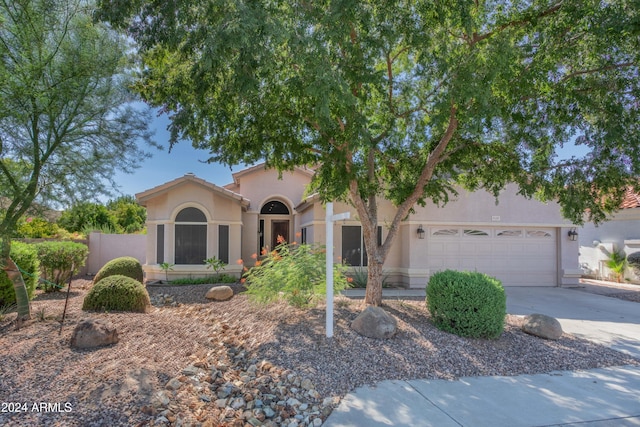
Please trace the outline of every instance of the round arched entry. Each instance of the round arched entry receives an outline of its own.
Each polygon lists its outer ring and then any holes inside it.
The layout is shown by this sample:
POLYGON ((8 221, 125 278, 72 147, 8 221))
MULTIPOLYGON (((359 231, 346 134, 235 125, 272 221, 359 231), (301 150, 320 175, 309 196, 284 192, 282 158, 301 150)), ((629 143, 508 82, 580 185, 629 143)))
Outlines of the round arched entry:
POLYGON ((262 207, 260 211, 259 223, 260 249, 268 247, 272 249, 278 245, 278 239, 281 238, 288 242, 290 235, 291 216, 289 207, 281 201, 273 199, 266 202, 262 207))

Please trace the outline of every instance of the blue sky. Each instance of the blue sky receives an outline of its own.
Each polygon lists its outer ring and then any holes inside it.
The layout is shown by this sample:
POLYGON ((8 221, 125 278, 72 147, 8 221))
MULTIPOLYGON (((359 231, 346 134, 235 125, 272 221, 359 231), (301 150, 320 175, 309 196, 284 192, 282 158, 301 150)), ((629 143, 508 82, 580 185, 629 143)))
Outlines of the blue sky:
MULTIPOLYGON (((169 134, 166 129, 169 121, 166 116, 157 117, 150 127, 155 133, 155 139, 160 145, 164 146, 164 150, 160 151, 155 148, 145 146, 144 149, 152 154, 151 158, 145 159, 131 175, 120 172, 115 173, 115 180, 119 187, 119 191, 125 195, 134 195, 182 176, 187 173, 193 173, 198 177, 221 186, 232 182, 232 171, 229 167, 219 164, 211 164, 203 163, 208 157, 208 152, 204 150, 197 150, 193 148, 190 141, 182 141, 175 145, 169 154, 168 147, 169 134)), ((233 172, 243 169, 245 166, 241 165, 233 168, 233 172)))

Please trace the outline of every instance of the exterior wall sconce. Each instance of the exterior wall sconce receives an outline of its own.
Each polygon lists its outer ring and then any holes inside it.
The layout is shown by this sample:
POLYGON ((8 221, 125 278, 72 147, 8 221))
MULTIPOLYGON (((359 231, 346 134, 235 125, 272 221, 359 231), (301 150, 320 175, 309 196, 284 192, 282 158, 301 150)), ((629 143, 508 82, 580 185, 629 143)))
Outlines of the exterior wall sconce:
POLYGON ((424 230, 422 225, 419 225, 418 229, 417 230, 417 234, 419 239, 424 239, 425 237, 425 230, 424 230))
POLYGON ((572 228, 568 231, 568 236, 570 241, 576 241, 578 237, 578 233, 576 227, 572 228))

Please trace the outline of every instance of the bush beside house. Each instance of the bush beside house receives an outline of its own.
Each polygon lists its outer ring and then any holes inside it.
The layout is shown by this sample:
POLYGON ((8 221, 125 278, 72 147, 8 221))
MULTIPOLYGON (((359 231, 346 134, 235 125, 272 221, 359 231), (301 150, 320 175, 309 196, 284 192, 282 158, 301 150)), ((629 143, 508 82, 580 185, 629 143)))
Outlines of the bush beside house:
POLYGON ((441 329, 464 337, 479 338, 498 338, 503 331, 506 312, 506 294, 500 281, 494 278, 481 273, 446 270, 446 271, 436 273, 430 278, 426 293, 426 303, 435 325, 441 329))

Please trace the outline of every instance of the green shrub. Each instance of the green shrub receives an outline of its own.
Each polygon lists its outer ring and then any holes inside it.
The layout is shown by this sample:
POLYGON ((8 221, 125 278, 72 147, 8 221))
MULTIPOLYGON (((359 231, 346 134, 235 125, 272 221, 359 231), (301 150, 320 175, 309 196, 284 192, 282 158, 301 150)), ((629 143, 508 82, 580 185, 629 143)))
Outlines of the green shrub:
MULTIPOLYGON (((307 307, 313 305, 326 294, 325 250, 320 246, 300 245, 282 243, 274 250, 263 254, 264 258, 256 261, 256 265, 247 272, 244 278, 247 285, 247 293, 253 301, 263 303, 268 303, 282 298, 292 305, 298 307, 307 307)), ((348 287, 347 279, 344 274, 345 267, 341 265, 334 265, 334 291, 338 292, 348 287)))
POLYGON ((118 275, 112 275, 101 280, 93 286, 86 296, 83 302, 82 310, 107 311, 120 311, 147 312, 150 306, 150 299, 147 290, 141 283, 134 279, 126 276, 118 275))
POLYGON ((484 274, 473 272, 462 272, 447 270, 435 274, 430 278, 426 293, 427 308, 431 314, 434 324, 442 330, 466 337, 498 338, 503 331, 506 312, 506 297, 503 286, 500 281, 484 274))
POLYGON ((636 276, 640 277, 640 252, 636 252, 629 254, 627 257, 627 261, 628 265, 632 268, 636 276))
POLYGON ((623 251, 615 251, 608 254, 608 258, 605 263, 605 264, 611 271, 614 278, 618 283, 621 282, 624 276, 624 272, 627 264, 627 260, 626 255, 623 251))
POLYGON ((85 265, 86 260, 89 250, 85 244, 73 242, 67 242, 49 241, 35 244, 40 262, 40 267, 41 277, 51 283, 41 282, 41 286, 46 292, 58 290, 64 287, 66 282, 74 275, 78 273, 81 267, 85 265))
POLYGON ((94 278, 93 284, 96 284, 104 278, 115 275, 121 275, 129 277, 136 280, 141 283, 143 283, 143 271, 141 263, 135 257, 119 257, 107 262, 98 272, 94 278))
MULTIPOLYGON (((22 273, 29 299, 33 298, 39 275, 39 262, 36 248, 32 245, 20 242, 12 242, 10 255, 12 259, 19 268, 26 273, 22 273)), ((12 304, 16 301, 14 288, 12 283, 5 271, 0 270, 0 305, 8 305, 12 304)))

